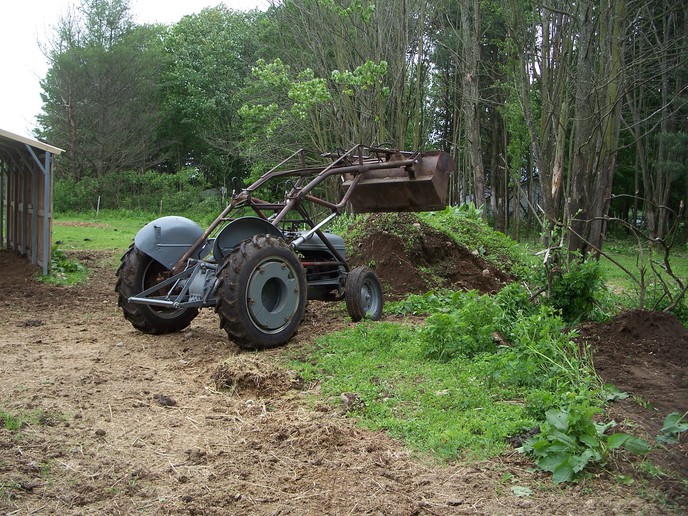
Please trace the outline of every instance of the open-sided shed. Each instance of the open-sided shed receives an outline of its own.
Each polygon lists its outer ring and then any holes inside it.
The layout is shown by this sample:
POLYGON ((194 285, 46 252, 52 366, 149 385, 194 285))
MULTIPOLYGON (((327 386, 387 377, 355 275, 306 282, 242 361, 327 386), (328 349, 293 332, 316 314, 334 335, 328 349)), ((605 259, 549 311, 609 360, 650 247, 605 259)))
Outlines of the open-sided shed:
POLYGON ((0 129, 0 247, 15 251, 28 257, 32 264, 41 266, 45 275, 50 269, 52 229, 52 202, 53 166, 54 156, 61 154, 63 150, 35 140, 0 129))

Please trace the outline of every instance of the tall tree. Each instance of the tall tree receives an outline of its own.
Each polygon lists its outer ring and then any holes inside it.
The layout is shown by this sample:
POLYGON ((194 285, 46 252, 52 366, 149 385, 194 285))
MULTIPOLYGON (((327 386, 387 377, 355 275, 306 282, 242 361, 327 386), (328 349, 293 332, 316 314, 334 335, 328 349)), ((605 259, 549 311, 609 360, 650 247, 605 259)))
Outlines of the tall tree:
POLYGON ((316 77, 328 80, 328 88, 334 93, 330 105, 322 109, 323 137, 319 138, 330 147, 347 147, 357 143, 379 143, 388 142, 395 146, 405 147, 413 143, 413 137, 425 132, 414 129, 424 124, 423 111, 427 85, 428 58, 423 39, 424 33, 421 13, 426 0, 396 0, 388 2, 375 2, 368 0, 337 2, 330 0, 290 0, 274 11, 280 50, 278 57, 295 71, 311 69, 316 77), (386 70, 381 74, 381 65, 386 70))
POLYGON ((553 2, 541 7, 533 6, 529 3, 510 0, 508 21, 511 49, 511 61, 514 65, 513 78, 530 138, 532 157, 539 174, 543 202, 541 207, 549 224, 562 220, 563 197, 565 184, 566 154, 569 131, 571 70, 575 35, 573 20, 565 0, 553 2))
POLYGON ((688 50, 688 16, 680 4, 666 0, 655 0, 650 2, 630 2, 630 26, 627 51, 628 85, 626 90, 623 115, 624 129, 630 137, 641 180, 635 191, 643 197, 641 208, 650 238, 664 238, 672 221, 672 213, 679 213, 681 200, 688 203, 688 192, 682 179, 688 177, 685 146, 688 124, 685 117, 688 112, 688 64, 686 57, 688 50))
POLYGON ((478 64, 480 60, 481 25, 480 8, 480 0, 467 0, 460 3, 462 34, 463 61, 464 65, 463 76, 463 92, 462 103, 465 122, 465 134, 470 165, 473 175, 475 202, 476 206, 483 206, 486 200, 485 189, 485 174, 483 164, 480 124, 481 120, 481 107, 479 91, 479 75, 478 64))
POLYGON ((174 168, 192 164, 199 167, 215 185, 225 183, 228 175, 241 175, 243 167, 239 153, 241 134, 241 122, 237 112, 241 104, 240 93, 251 73, 252 67, 259 56, 260 22, 264 15, 258 11, 248 12, 233 11, 223 5, 203 10, 197 14, 186 16, 173 26, 165 38, 165 50, 169 58, 169 65, 163 74, 165 122, 164 133, 174 152, 174 168))
POLYGON ((43 113, 38 117, 40 126, 39 134, 65 149, 63 172, 78 179, 86 175, 101 177, 105 174, 131 168, 146 168, 158 162, 161 148, 157 139, 156 128, 160 123, 158 81, 163 62, 160 42, 162 29, 156 26, 133 26, 127 0, 85 0, 77 10, 73 10, 59 20, 53 41, 48 44, 46 51, 51 67, 42 82, 43 113))
POLYGON ((621 0, 600 0, 599 3, 585 1, 577 3, 577 28, 578 32, 575 86, 575 109, 572 172, 570 197, 567 206, 567 217, 572 229, 568 245, 569 251, 579 251, 583 256, 602 247, 605 229, 604 219, 607 215, 611 198, 619 136, 623 74, 623 59, 625 2, 621 0))

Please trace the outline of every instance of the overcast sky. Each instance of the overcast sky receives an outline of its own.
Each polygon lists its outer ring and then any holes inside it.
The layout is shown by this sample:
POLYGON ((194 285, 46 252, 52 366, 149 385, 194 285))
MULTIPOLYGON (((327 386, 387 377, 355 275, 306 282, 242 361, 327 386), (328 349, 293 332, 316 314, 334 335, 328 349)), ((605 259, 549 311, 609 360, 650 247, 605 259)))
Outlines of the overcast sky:
MULTIPOLYGON (((46 41, 60 14, 66 13, 70 5, 81 3, 77 0, 3 0, 0 6, 0 128, 20 135, 32 137, 32 132, 35 127, 35 117, 41 110, 40 87, 39 81, 45 76, 48 67, 47 62, 40 50, 38 42, 46 41)), ((129 0, 136 23, 175 23, 185 15, 199 12, 206 7, 223 3, 231 9, 246 10, 257 8, 264 10, 270 4, 267 0, 176 0, 129 0)))

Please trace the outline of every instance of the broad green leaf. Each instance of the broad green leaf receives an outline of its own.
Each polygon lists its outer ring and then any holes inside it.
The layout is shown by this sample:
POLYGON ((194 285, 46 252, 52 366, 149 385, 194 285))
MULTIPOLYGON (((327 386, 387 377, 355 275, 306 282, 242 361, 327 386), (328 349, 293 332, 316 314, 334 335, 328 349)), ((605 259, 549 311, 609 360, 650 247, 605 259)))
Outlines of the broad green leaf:
POLYGON ((545 471, 554 472, 558 468, 568 461, 568 455, 561 453, 555 453, 543 457, 537 461, 538 466, 545 471))
POLYGON ((530 488, 522 486, 513 486, 512 485, 511 490, 514 495, 518 497, 527 497, 532 495, 532 491, 530 488))
POLYGON ((583 470, 588 463, 589 463, 591 459, 595 458, 595 453, 591 450, 587 450, 578 456, 572 457, 570 462, 572 466, 573 472, 577 473, 583 470))
POLYGON ((572 467, 567 463, 562 464, 553 472, 553 476, 552 478, 554 483, 557 484, 564 482, 568 482, 572 480, 574 475, 574 471, 572 467))
POLYGON ((616 449, 624 445, 631 436, 625 433, 616 433, 609 436, 607 440, 607 443, 610 449, 616 449))
POLYGON ((663 426, 660 430, 660 432, 665 433, 671 433, 673 434, 683 432, 688 430, 688 423, 680 423, 682 415, 676 412, 668 414, 664 421, 663 426))
POLYGON ((576 443, 575 439, 564 433, 559 431, 554 431, 548 438, 551 440, 555 439, 568 447, 575 447, 576 443))
POLYGON ((551 409, 546 412, 546 421, 559 430, 566 430, 568 426, 569 422, 569 415, 567 412, 551 409))
POLYGON ((590 448, 596 448, 600 446, 600 440, 595 436, 593 436, 586 434, 579 436, 579 440, 585 445, 590 448))
POLYGON ((629 437, 624 444, 624 448, 631 453, 638 455, 644 454, 648 453, 651 449, 650 445, 644 440, 638 437, 634 436, 629 436, 629 437))
POLYGON ((650 452, 650 446, 645 440, 625 433, 617 433, 608 437, 607 443, 610 449, 617 449, 622 446, 631 453, 636 454, 644 454, 650 452))
POLYGON ((629 396, 627 392, 622 391, 618 389, 615 385, 609 383, 604 385, 602 391, 605 401, 617 401, 627 399, 629 396))

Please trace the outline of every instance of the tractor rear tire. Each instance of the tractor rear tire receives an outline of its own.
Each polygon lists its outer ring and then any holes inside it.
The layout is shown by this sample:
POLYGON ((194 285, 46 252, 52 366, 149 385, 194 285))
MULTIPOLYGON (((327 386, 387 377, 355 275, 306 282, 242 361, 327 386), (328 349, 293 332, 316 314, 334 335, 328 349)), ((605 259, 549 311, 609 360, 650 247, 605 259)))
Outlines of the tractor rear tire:
POLYGON ((129 302, 129 297, 135 296, 143 291, 152 287, 166 278, 169 271, 166 267, 139 250, 136 246, 132 245, 128 251, 124 254, 117 272, 117 280, 115 289, 118 294, 118 304, 122 309, 125 317, 135 328, 144 333, 151 334, 164 334, 177 332, 187 327, 199 312, 197 308, 176 309, 129 302))
POLYGON ((379 320, 382 314, 384 303, 384 298, 381 284, 375 272, 367 267, 357 267, 349 272, 347 277, 345 299, 347 310, 349 315, 353 322, 357 322, 365 318, 375 321, 379 320))
POLYGON ((230 339, 242 348, 251 349, 269 349, 285 344, 296 332, 303 318, 307 301, 307 286, 305 272, 298 258, 285 241, 272 235, 261 234, 241 242, 225 260, 219 275, 216 310, 220 318, 220 327, 226 331, 230 339))

